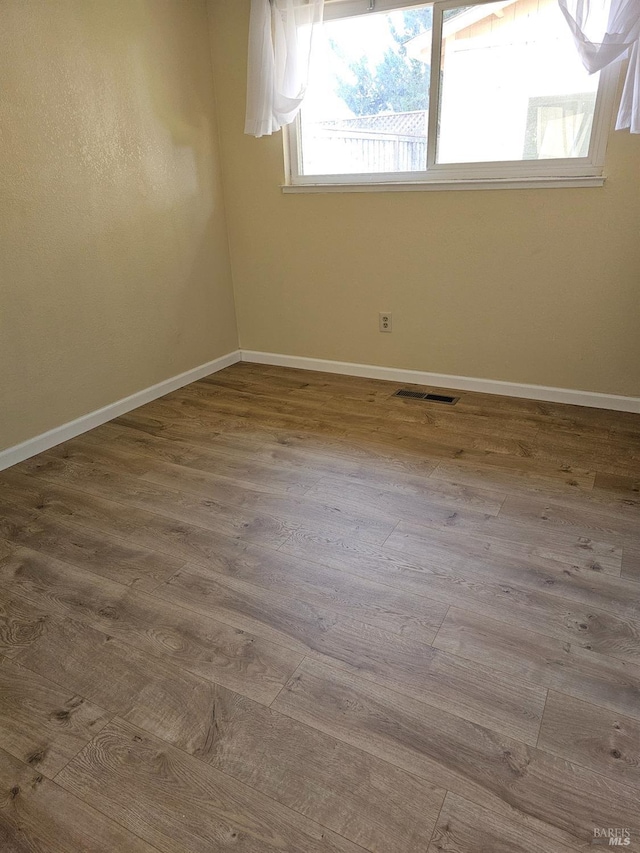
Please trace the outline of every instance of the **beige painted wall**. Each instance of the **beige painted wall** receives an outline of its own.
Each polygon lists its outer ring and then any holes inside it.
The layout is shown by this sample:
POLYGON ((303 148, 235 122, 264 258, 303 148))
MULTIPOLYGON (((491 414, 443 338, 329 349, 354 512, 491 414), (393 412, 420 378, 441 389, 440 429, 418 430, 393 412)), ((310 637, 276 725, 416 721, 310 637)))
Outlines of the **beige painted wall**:
POLYGON ((640 395, 640 137, 617 132, 610 137, 605 188, 502 191, 282 195, 283 164, 281 135, 257 140, 242 136, 249 0, 210 0, 215 78, 220 119, 223 168, 241 345, 249 349, 629 395, 640 395), (379 311, 393 311, 394 331, 390 336, 377 331, 379 311))
POLYGON ((219 172, 216 123, 205 0, 1 0, 0 25, 0 450, 237 348, 228 247, 219 172))

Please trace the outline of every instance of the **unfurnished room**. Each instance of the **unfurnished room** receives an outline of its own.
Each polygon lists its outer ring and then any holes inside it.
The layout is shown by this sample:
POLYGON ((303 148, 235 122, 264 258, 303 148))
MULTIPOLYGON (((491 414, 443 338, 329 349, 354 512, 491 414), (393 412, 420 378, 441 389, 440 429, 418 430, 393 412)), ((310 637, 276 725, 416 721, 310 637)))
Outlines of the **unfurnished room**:
POLYGON ((640 0, 0 0, 0 853, 562 853, 617 848, 640 852, 640 0))

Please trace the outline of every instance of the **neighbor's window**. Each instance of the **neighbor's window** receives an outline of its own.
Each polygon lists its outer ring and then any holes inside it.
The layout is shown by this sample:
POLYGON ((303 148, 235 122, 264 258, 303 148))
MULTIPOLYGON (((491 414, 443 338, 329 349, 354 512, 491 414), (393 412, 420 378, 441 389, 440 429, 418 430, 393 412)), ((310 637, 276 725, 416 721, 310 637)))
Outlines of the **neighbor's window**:
POLYGON ((448 1, 426 4, 408 0, 326 0, 324 24, 313 48, 308 92, 297 122, 288 129, 290 184, 433 182, 512 179, 591 177, 601 174, 605 140, 611 115, 612 75, 586 74, 556 0, 506 0, 462 4, 448 1))

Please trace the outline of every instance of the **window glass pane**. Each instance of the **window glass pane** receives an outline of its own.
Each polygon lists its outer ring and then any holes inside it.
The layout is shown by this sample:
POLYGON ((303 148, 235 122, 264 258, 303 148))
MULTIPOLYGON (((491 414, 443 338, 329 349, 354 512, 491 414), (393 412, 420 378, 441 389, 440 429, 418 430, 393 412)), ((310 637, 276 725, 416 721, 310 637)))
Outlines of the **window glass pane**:
POLYGON ((323 25, 312 51, 309 86, 301 114, 301 173, 311 175, 420 171, 426 169, 427 114, 428 106, 432 10, 430 4, 408 10, 370 14, 327 22, 323 25))
POLYGON ((453 11, 443 24, 442 62, 437 163, 483 162, 585 157, 588 153, 599 74, 588 75, 578 57, 569 29, 556 0, 502 0, 484 6, 462 7, 453 11))

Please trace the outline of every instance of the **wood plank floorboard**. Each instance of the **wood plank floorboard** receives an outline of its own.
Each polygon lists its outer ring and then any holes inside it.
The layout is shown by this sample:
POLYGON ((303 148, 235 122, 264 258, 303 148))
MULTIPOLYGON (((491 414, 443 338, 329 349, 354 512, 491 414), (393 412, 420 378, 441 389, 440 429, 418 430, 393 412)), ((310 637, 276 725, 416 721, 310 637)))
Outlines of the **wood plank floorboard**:
POLYGON ((5 504, 3 508, 6 522, 8 514, 13 522, 9 525, 0 523, 0 540, 4 540, 6 549, 11 543, 29 548, 49 557, 75 565, 106 578, 146 591, 151 591, 184 565, 185 561, 161 552, 134 545, 102 531, 67 523, 59 517, 40 517, 18 507, 5 504))
POLYGON ((636 586, 627 579, 612 577, 593 568, 590 556, 586 560, 586 564, 579 560, 570 563, 534 553, 525 553, 517 546, 512 550, 511 543, 495 541, 484 543, 475 536, 457 537, 448 534, 440 535, 400 523, 384 545, 383 553, 399 551, 406 560, 426 565, 460 568, 471 574, 494 579, 506 583, 513 582, 520 586, 540 591, 582 604, 625 615, 632 619, 637 618, 640 612, 636 586))
POLYGON ((0 577, 6 594, 18 592, 44 611, 76 619, 140 650, 177 663, 190 672, 229 687, 269 705, 303 658, 300 654, 208 617, 184 610, 167 601, 161 601, 131 589, 22 548, 17 548, 11 556, 0 562, 0 577))
POLYGON ((630 578, 612 578, 578 566, 544 558, 497 558, 495 548, 490 555, 478 550, 475 560, 468 556, 474 545, 458 548, 454 537, 441 538, 422 529, 414 538, 414 547, 406 547, 410 537, 402 522, 381 550, 355 538, 338 538, 301 528, 295 531, 278 551, 367 577, 438 600, 442 594, 449 603, 454 603, 455 587, 460 587, 459 592, 502 584, 507 586, 506 594, 514 584, 521 589, 557 596, 569 602, 590 605, 634 618, 638 615, 637 587, 630 578))
POLYGON ((640 545, 633 541, 625 542, 623 549, 621 575, 633 581, 640 581, 640 545))
POLYGON ((589 491, 593 488, 596 477, 595 472, 567 464, 545 466, 538 461, 525 457, 510 457, 503 453, 499 456, 488 454, 478 457, 468 458, 468 454, 462 453, 454 460, 447 460, 439 463, 433 474, 433 478, 479 488, 490 488, 513 494, 531 493, 554 494, 569 494, 575 491, 589 491))
POLYGON ((508 495, 500 512, 505 519, 520 520, 524 522, 543 523, 545 527, 569 530, 573 528, 592 531, 594 538, 606 540, 609 536, 617 534, 621 536, 637 537, 640 523, 640 500, 634 499, 630 500, 616 492, 613 499, 608 500, 595 492, 585 495, 572 494, 571 499, 561 500, 554 495, 547 501, 538 496, 527 499, 508 495))
POLYGON ((441 810, 428 853, 476 853, 481 850, 490 853, 569 853, 575 849, 555 840, 531 831, 523 821, 518 821, 512 816, 498 814, 449 792, 441 810))
POLYGON ((640 718, 640 666, 627 663, 542 634, 516 628, 512 625, 452 607, 434 642, 435 647, 476 662, 551 689, 555 689, 613 710, 640 718))
POLYGON ((110 716, 106 711, 78 696, 62 690, 56 685, 9 660, 0 658, 0 747, 47 777, 53 778, 109 720, 110 716))
POLYGON ((144 842, 133 832, 127 831, 117 822, 104 815, 100 809, 94 809, 46 778, 42 774, 0 749, 0 849, 5 853, 30 853, 34 851, 50 853, 123 853, 153 853, 156 849, 144 842))
POLYGON ((396 383, 241 362, 0 473, 0 852, 5 853, 212 853, 438 853, 563 853, 591 849, 595 830, 626 829, 631 851, 640 849, 640 415, 470 393, 450 407, 393 397, 396 383))
MULTIPOLYGON (((422 643, 431 643, 446 614, 450 602, 420 599, 391 585, 345 573, 331 567, 290 556, 282 552, 236 542, 222 537, 217 537, 217 555, 184 566, 185 572, 222 583, 238 581, 232 588, 244 590, 247 584, 264 588, 267 593, 271 592, 331 610, 344 616, 422 643)), ((166 584, 174 584, 181 575, 177 570, 166 584)), ((158 596, 167 591, 159 585, 156 589, 158 596)))
POLYGON ((217 687, 211 692, 209 713, 202 718, 207 722, 201 728, 178 730, 172 744, 301 814, 335 831, 368 850, 378 852, 426 849, 444 796, 444 790, 323 733, 221 687, 217 687))
POLYGON ((234 847, 250 853, 296 853, 303 850, 309 853, 358 853, 362 848, 229 776, 127 723, 117 720, 102 730, 70 765, 58 774, 57 781, 62 787, 91 804, 117 814, 124 825, 165 853, 209 853, 214 850, 234 847), (129 792, 136 789, 135 799, 129 792))
MULTIPOLYGON (((194 481, 194 487, 199 483, 206 483, 208 475, 215 484, 229 481, 233 484, 278 494, 305 494, 322 476, 312 470, 307 473, 293 467, 255 462, 244 453, 235 453, 210 447, 180 446, 162 439, 151 439, 152 447, 145 454, 145 444, 128 438, 134 431, 116 428, 117 442, 105 444, 103 440, 97 442, 83 435, 44 453, 31 463, 31 470, 37 470, 39 465, 46 467, 48 460, 59 459, 86 465, 93 465, 97 462, 120 469, 126 467, 131 473, 137 470, 139 476, 153 480, 153 474, 161 474, 167 477, 174 473, 174 483, 179 475, 198 476, 204 479, 194 481)), ((102 431, 108 433, 108 423, 102 431)))
POLYGON ((156 593, 201 611, 215 611, 222 618, 305 654, 357 673, 377 683, 386 684, 401 692, 447 708, 457 707, 457 712, 501 731, 517 732, 524 741, 530 742, 538 728, 544 698, 540 692, 515 679, 504 679, 490 669, 472 666, 453 656, 439 654, 431 647, 374 629, 370 625, 339 617, 330 612, 245 587, 232 597, 221 592, 215 579, 194 567, 195 571, 179 572, 169 585, 158 588, 156 593), (495 701, 496 690, 503 699, 497 708, 495 701))
POLYGON ((636 720, 550 690, 546 706, 539 742, 541 748, 615 779, 622 780, 636 788, 640 788, 640 723, 636 720))
MULTIPOLYGON (((431 434, 445 433, 450 436, 467 434, 488 435, 494 431, 491 420, 472 411, 467 412, 464 420, 457 419, 443 407, 417 409, 405 400, 390 396, 374 405, 363 406, 362 402, 344 397, 335 399, 332 393, 317 395, 308 389, 268 395, 262 389, 248 394, 235 389, 228 390, 219 386, 212 394, 211 387, 202 383, 193 383, 192 385, 174 392, 165 399, 166 405, 177 404, 197 417, 212 407, 218 412, 262 417, 273 422, 296 422, 305 417, 314 416, 326 429, 344 423, 345 415, 350 418, 352 425, 357 429, 385 434, 392 431, 395 425, 402 425, 408 436, 424 436, 425 426, 431 434), (379 418, 381 402, 384 406, 384 419, 379 418)), ((533 437, 539 428, 518 414, 501 418, 494 413, 493 420, 500 420, 502 434, 506 437, 533 437)))
MULTIPOLYGON (((640 620, 635 603, 635 588, 628 581, 619 592, 625 598, 617 616, 610 611, 616 599, 602 596, 601 600, 609 610, 593 607, 597 593, 588 586, 582 600, 577 600, 582 589, 570 587, 567 596, 562 596, 563 583, 567 577, 564 572, 545 576, 549 584, 536 588, 535 579, 524 573, 524 582, 518 571, 506 567, 500 572, 494 564, 484 562, 479 566, 455 557, 451 551, 441 552, 438 560, 413 559, 400 553, 388 552, 383 559, 365 549, 364 544, 319 542, 304 532, 298 531, 279 551, 336 566, 351 575, 357 574, 412 591, 426 600, 459 607, 533 631, 545 633, 578 646, 633 662, 640 662, 640 620), (558 593, 552 591, 557 580, 558 593)), ((426 546, 424 551, 433 554, 433 550, 426 546)))
MULTIPOLYGON (((13 594, 5 597, 0 594, 0 654, 5 657, 11 659, 30 646, 32 642, 42 636, 46 628, 46 624, 49 618, 49 613, 34 606, 32 602, 19 595, 13 594)), ((0 551, 2 548, 2 542, 0 542, 0 551)))
POLYGON ((419 521, 410 527, 406 518, 398 528, 398 532, 411 533, 432 539, 438 534, 453 534, 456 541, 468 539, 482 544, 485 550, 495 549, 499 546, 507 548, 510 556, 522 559, 528 556, 576 565, 598 572, 619 576, 621 572, 623 548, 619 543, 619 536, 613 536, 611 542, 603 541, 558 528, 550 528, 541 524, 519 523, 513 520, 464 509, 452 511, 432 502, 423 512, 419 521), (429 531, 421 531, 420 527, 428 527, 429 531))
POLYGON ((563 760, 445 712, 315 661, 305 661, 272 706, 278 710, 395 764, 427 780, 437 780, 441 786, 501 813, 509 813, 513 808, 536 830, 567 843, 589 847, 593 836, 592 826, 616 819, 631 822, 632 835, 640 831, 640 791, 563 760))
POLYGON ((623 545, 614 545, 564 531, 552 530, 544 537, 545 531, 533 525, 524 530, 517 522, 510 523, 496 518, 494 524, 486 523, 482 524, 464 523, 468 513, 450 513, 450 523, 440 523, 437 513, 425 512, 419 524, 412 520, 401 521, 385 542, 385 547, 422 557, 427 554, 429 548, 445 547, 449 552, 455 550, 467 561, 481 564, 489 560, 490 564, 523 565, 532 564, 533 568, 546 567, 552 570, 575 568, 617 576, 621 574, 623 545), (460 527, 467 526, 469 535, 459 536, 456 521, 462 515, 460 527), (501 535, 501 529, 505 529, 505 536, 501 535))
POLYGON ((288 476, 294 475, 299 481, 308 476, 313 482, 328 476, 347 477, 352 481, 387 486, 397 479, 401 482, 414 476, 420 484, 436 468, 435 462, 403 454, 393 457, 376 453, 374 448, 353 446, 345 443, 313 441, 313 436, 306 434, 272 434, 266 431, 255 434, 247 432, 229 432, 190 437, 189 441, 150 434, 139 429, 115 424, 108 424, 111 439, 117 437, 118 452, 134 455, 143 454, 151 458, 194 467, 193 461, 205 454, 206 464, 200 468, 220 475, 221 466, 215 466, 206 454, 213 453, 213 460, 223 456, 239 465, 247 465, 247 459, 288 476))
MULTIPOLYGON (((129 473, 125 468, 121 473, 99 463, 88 466, 56 459, 45 459, 38 474, 41 481, 57 487, 68 488, 76 493, 87 494, 98 499, 105 499, 118 504, 121 514, 130 519, 128 509, 155 514, 162 517, 195 524, 204 529, 233 536, 251 529, 254 540, 273 546, 281 545, 295 528, 295 524, 275 518, 265 513, 259 516, 233 503, 233 498, 242 499, 240 495, 232 494, 224 487, 209 498, 200 498, 185 490, 179 491, 157 486, 129 473)), ((377 538, 383 542, 390 531, 388 522, 383 532, 379 532, 377 538)))
POLYGON ((257 521, 262 522, 263 544, 275 546, 281 544, 291 531, 302 524, 352 535, 380 544, 390 535, 400 518, 400 507, 397 516, 390 517, 387 512, 366 507, 364 512, 353 508, 336 506, 335 502, 309 499, 301 502, 297 497, 275 491, 265 492, 260 488, 238 486, 225 478, 183 467, 179 468, 163 463, 156 463, 155 471, 132 476, 99 462, 88 465, 48 456, 44 454, 31 464, 43 480, 59 486, 65 486, 118 502, 123 505, 169 517, 192 522, 212 531, 234 535, 242 525, 248 527, 257 521))

